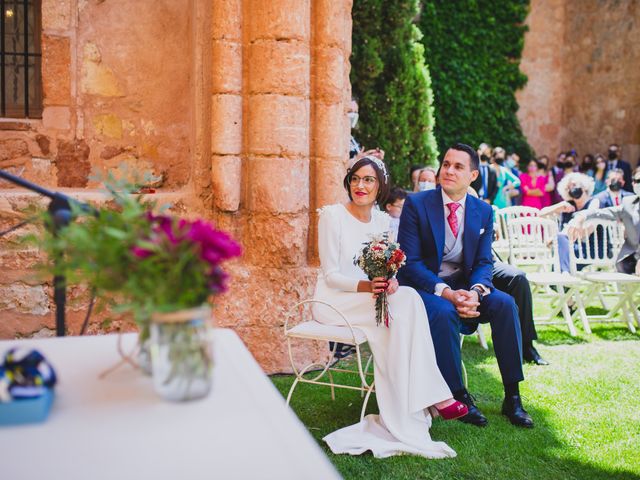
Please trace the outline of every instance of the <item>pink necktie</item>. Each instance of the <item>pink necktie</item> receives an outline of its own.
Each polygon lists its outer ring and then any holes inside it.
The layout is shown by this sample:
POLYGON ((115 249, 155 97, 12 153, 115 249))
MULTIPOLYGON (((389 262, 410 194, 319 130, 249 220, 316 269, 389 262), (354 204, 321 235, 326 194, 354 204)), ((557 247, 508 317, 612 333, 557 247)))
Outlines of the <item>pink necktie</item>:
POLYGON ((457 217, 456 212, 460 205, 461 204, 453 202, 446 205, 449 207, 450 213, 447 218, 448 223, 455 238, 457 238, 458 234, 458 221, 457 217))
POLYGON ((617 195, 615 198, 615 205, 618 206, 619 206, 619 198, 617 195))

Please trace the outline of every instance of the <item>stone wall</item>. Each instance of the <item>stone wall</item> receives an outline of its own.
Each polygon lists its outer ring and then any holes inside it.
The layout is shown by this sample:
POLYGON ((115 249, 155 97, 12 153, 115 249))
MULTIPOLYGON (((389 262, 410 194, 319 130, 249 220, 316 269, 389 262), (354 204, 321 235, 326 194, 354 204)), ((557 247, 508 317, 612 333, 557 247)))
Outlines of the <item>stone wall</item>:
MULTIPOLYGON (((351 0, 192 0, 188 2, 121 0, 43 0, 43 61, 44 111, 42 120, 0 120, 0 167, 53 188, 68 187, 73 195, 86 195, 98 184, 88 178, 91 171, 104 172, 118 168, 123 159, 139 169, 150 170, 162 177, 157 195, 175 198, 186 215, 202 214, 233 234, 244 246, 244 258, 229 267, 232 278, 230 292, 219 299, 215 312, 219 325, 236 329, 264 368, 271 373, 288 369, 282 333, 285 310, 312 294, 318 267, 315 249, 316 208, 345 198, 341 185, 348 148, 349 58, 351 47, 351 0)), ((0 337, 28 336, 53 329, 50 285, 32 280, 30 284, 17 274, 0 279, 5 300, 0 305, 0 337)), ((1 226, 20 217, 20 208, 35 201, 31 196, 7 190, 0 193, 1 226)), ((39 253, 23 251, 5 242, 0 245, 3 272, 20 262, 20 272, 27 274, 39 253)), ((297 348, 296 355, 302 361, 326 349, 326 344, 315 349, 297 348)), ((114 329, 96 318, 90 330, 97 333, 114 329)), ((71 330, 76 331, 80 320, 71 321, 71 330)))
POLYGON ((555 154, 561 149, 575 148, 581 155, 588 152, 605 152, 608 144, 614 142, 622 145, 624 157, 634 165, 640 156, 640 50, 636 47, 640 41, 640 2, 633 0, 531 0, 531 14, 526 21, 530 29, 526 36, 521 69, 529 76, 529 84, 517 95, 520 106, 519 117, 526 135, 537 153, 555 154))

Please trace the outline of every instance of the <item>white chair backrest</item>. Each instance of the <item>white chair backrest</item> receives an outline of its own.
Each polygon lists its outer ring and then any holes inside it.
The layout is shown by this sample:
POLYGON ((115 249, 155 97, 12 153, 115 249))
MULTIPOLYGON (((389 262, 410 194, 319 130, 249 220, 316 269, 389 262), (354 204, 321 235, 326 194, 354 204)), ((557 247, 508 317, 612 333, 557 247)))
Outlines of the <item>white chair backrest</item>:
POLYGON ((507 227, 509 220, 522 217, 538 217, 540 212, 537 208, 524 206, 512 206, 496 210, 496 214, 499 215, 502 220, 507 227))
POLYGON ((557 240, 558 229, 556 223, 550 220, 533 216, 526 216, 512 219, 508 222, 509 245, 509 263, 514 266, 535 266, 538 271, 559 271, 557 240))
POLYGON ((571 272, 576 273, 578 265, 583 265, 588 267, 593 270, 602 269, 615 269, 616 259, 624 243, 624 229, 623 225, 614 220, 596 220, 585 222, 585 230, 583 235, 570 244, 570 249, 571 272))

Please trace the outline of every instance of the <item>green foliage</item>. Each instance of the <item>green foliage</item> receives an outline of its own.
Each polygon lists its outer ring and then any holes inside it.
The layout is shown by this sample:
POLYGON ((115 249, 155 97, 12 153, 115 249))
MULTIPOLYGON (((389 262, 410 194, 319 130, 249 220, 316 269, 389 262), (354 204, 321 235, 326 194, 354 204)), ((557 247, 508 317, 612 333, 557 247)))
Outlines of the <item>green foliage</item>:
POLYGON ((414 23, 418 10, 418 0, 355 0, 353 7, 353 46, 351 78, 353 93, 359 103, 359 123, 353 134, 366 149, 379 147, 385 151, 385 159, 394 183, 407 185, 410 164, 434 164, 438 154, 433 130, 434 124, 430 75, 424 61, 424 51, 420 42, 422 35, 414 23))
POLYGON ((526 29, 524 22, 528 12, 529 0, 424 0, 419 25, 424 34, 422 41, 432 77, 437 121, 435 132, 440 150, 444 150, 459 140, 477 147, 482 141, 494 146, 500 145, 509 151, 516 151, 525 162, 534 154, 526 139, 516 116, 518 106, 514 93, 526 84, 527 78, 520 70, 519 66, 526 29))

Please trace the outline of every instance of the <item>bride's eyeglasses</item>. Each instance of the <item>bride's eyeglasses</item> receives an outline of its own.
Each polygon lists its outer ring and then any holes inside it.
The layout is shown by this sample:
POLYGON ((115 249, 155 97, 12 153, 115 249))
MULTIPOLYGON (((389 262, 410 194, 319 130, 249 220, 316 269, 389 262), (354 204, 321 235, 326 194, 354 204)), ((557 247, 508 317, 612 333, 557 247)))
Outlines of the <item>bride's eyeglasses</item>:
POLYGON ((362 181, 366 187, 370 187, 374 186, 377 181, 377 178, 373 176, 366 176, 362 177, 362 178, 356 175, 352 175, 350 178, 350 185, 353 186, 358 186, 360 183, 362 181))

